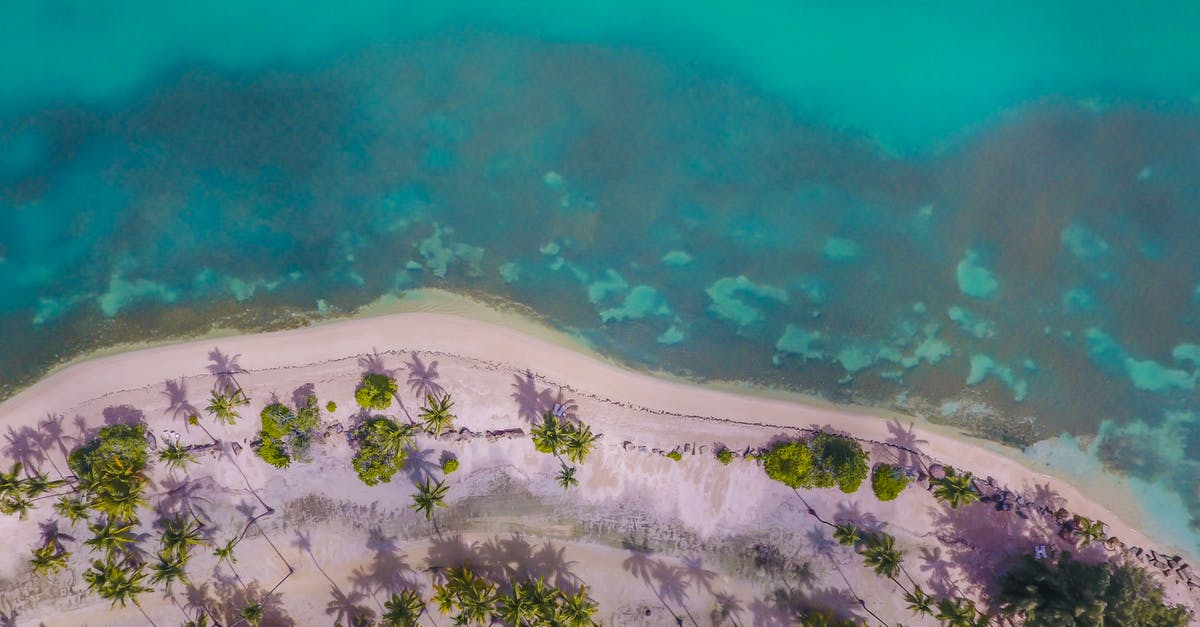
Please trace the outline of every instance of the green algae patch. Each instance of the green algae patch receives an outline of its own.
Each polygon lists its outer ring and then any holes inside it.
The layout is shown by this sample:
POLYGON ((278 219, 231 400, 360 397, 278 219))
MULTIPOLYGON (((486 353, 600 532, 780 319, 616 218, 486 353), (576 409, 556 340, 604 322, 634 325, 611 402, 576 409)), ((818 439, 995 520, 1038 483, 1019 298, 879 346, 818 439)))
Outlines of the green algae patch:
POLYGON ((656 338, 656 342, 665 345, 672 345, 677 344, 685 339, 685 332, 678 323, 672 325, 656 338))
POLYGON ((628 289, 629 285, 620 274, 609 267, 602 276, 588 285, 588 298, 591 303, 597 304, 604 300, 609 296, 623 291, 628 289))
POLYGON ((1109 249, 1109 244, 1091 230, 1079 224, 1072 224, 1063 230, 1060 235, 1060 240, 1064 248, 1077 258, 1081 260, 1090 260, 1105 254, 1109 249))
POLYGON ((418 243, 418 251, 424 260, 424 266, 439 278, 445 278, 450 265, 457 262, 466 266, 466 273, 469 277, 482 275, 481 263, 485 249, 461 243, 443 242, 443 235, 449 235, 453 233, 453 229, 445 228, 435 224, 433 233, 418 243))
POLYGON ((783 334, 776 343, 775 347, 778 352, 799 356, 806 360, 811 359, 819 359, 824 355, 816 346, 820 341, 822 336, 820 332, 807 330, 788 323, 783 334))
POLYGON ((947 315, 963 331, 979 339, 987 339, 994 338, 996 334, 995 324, 991 321, 978 315, 963 307, 955 305, 948 308, 947 315))
POLYGON ((822 253, 825 259, 832 261, 844 261, 856 258, 861 252, 861 246, 856 242, 847 238, 830 237, 825 242, 822 253))
POLYGON ((605 310, 600 313, 601 320, 606 323, 612 321, 623 321, 643 318, 649 315, 662 316, 669 316, 673 313, 664 296, 654 288, 647 285, 637 285, 626 296, 621 306, 605 310))
POLYGON ((968 250, 963 259, 956 265, 956 278, 960 291, 970 297, 981 299, 992 299, 999 289, 999 283, 989 269, 983 265, 979 253, 973 250, 968 250))
POLYGON ((510 284, 514 283, 520 279, 521 270, 519 264, 512 262, 507 262, 498 267, 498 271, 501 277, 504 282, 510 284))
POLYGON ((726 277, 718 280, 704 290, 711 300, 708 311, 718 318, 732 321, 739 327, 744 327, 762 320, 762 313, 759 308, 746 302, 745 296, 761 301, 772 300, 783 303, 788 301, 788 294, 784 289, 774 286, 756 284, 742 274, 737 277, 726 277))
MULTIPOLYGON (((1125 374, 1139 390, 1150 392, 1166 392, 1172 390, 1190 390, 1196 385, 1196 375, 1182 370, 1170 368, 1156 361, 1138 359, 1130 355, 1126 349, 1104 331, 1093 327, 1085 332, 1089 357, 1098 365, 1109 372, 1125 374)), ((1183 344, 1175 347, 1173 357, 1178 361, 1191 361, 1193 357, 1200 358, 1200 349, 1192 349, 1196 345, 1183 344)))
POLYGON ((1013 369, 998 363, 992 357, 982 354, 973 354, 970 359, 970 370, 966 382, 969 386, 981 383, 989 376, 993 376, 1002 382, 1013 391, 1015 401, 1020 402, 1028 396, 1028 383, 1023 379, 1019 378, 1013 369))
POLYGON ((146 279, 128 280, 115 273, 110 277, 108 291, 96 298, 101 311, 106 317, 112 317, 136 301, 148 299, 156 299, 164 303, 173 303, 178 299, 179 293, 166 284, 146 279))
POLYGON ((680 267, 688 265, 693 261, 694 257, 685 251, 679 250, 672 250, 665 254, 661 259, 663 264, 672 267, 680 267))

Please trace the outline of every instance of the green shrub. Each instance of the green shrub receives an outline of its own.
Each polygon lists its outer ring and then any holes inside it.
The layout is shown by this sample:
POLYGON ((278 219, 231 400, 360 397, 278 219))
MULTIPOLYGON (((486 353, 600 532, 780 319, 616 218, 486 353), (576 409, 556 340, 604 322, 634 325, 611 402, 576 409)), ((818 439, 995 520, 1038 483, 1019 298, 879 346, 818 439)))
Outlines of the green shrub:
POLYGON ((326 411, 331 414, 337 412, 337 404, 333 401, 329 401, 326 405, 326 411))
POLYGON ((856 439, 822 432, 816 435, 810 443, 813 460, 813 486, 821 488, 837 487, 845 493, 855 493, 870 472, 867 464, 868 456, 856 439))
POLYGON ((807 488, 813 486, 813 455, 807 444, 800 441, 786 441, 777 444, 763 454, 764 470, 769 477, 793 488, 807 488))
POLYGON ((101 428, 96 437, 72 451, 68 458, 68 466, 82 480, 107 474, 112 468, 115 460, 119 458, 121 463, 135 472, 144 469, 148 458, 148 447, 145 427, 141 424, 126 425, 118 424, 101 428))
POLYGON ((365 420, 352 434, 358 449, 352 460, 352 464, 361 481, 369 486, 390 482, 391 477, 403 467, 406 456, 406 448, 411 445, 414 426, 406 424, 401 425, 382 415, 365 420))
POLYGON ((355 393, 355 399, 359 406, 366 409, 385 410, 392 404, 392 400, 398 389, 396 380, 389 376, 381 374, 364 374, 361 382, 355 393))
POLYGON ((274 439, 264 438, 255 452, 262 459, 267 463, 278 468, 284 468, 290 465, 292 459, 287 453, 280 442, 274 439))
POLYGON ((441 468, 443 474, 447 475, 456 471, 459 467, 459 462, 455 457, 450 457, 443 460, 441 468))
POLYGON ((899 467, 888 464, 877 464, 872 471, 871 478, 872 491, 880 501, 890 501, 896 499, 909 483, 909 478, 899 467))
POLYGON ((677 462, 682 459, 682 454, 677 450, 673 450, 665 456, 677 462))
POLYGON ((716 452, 716 457, 719 462, 725 465, 729 465, 733 459, 733 454, 731 450, 727 448, 723 448, 716 452))

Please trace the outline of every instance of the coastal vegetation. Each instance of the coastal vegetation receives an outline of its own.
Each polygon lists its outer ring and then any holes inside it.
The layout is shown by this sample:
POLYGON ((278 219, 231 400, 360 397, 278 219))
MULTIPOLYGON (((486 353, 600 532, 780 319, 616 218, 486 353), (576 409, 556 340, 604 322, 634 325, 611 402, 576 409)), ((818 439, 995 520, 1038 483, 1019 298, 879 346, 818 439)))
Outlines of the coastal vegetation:
POLYGON ((933 487, 933 494, 938 500, 943 502, 953 509, 978 501, 979 495, 973 485, 973 475, 969 472, 960 473, 948 465, 944 470, 944 477, 931 477, 930 482, 933 487))
POLYGON ((218 422, 229 425, 235 425, 240 416, 236 408, 250 404, 250 400, 241 388, 230 391, 226 390, 216 389, 211 392, 209 404, 206 409, 218 422))
POLYGON ((880 463, 872 469, 871 484, 873 492, 880 501, 890 501, 896 499, 909 483, 909 478, 902 469, 893 465, 880 463))
POLYGON ((546 411, 532 429, 531 434, 536 451, 552 455, 559 461, 561 467, 555 479, 564 490, 579 484, 576 477, 577 467, 564 461, 564 456, 574 464, 583 464, 597 439, 587 424, 577 420, 573 421, 565 418, 561 418, 552 411, 546 411))
POLYGON ((764 470, 768 476, 794 489, 829 488, 836 487, 846 494, 856 492, 868 474, 867 455, 857 440, 841 435, 820 432, 808 441, 792 440, 778 442, 763 455, 764 470))
POLYGON ((715 456, 718 461, 724 465, 729 465, 733 460, 733 451, 726 447, 721 447, 716 451, 715 456))
POLYGON ((407 451, 414 441, 415 426, 411 424, 400 424, 384 416, 377 416, 365 419, 352 433, 352 439, 358 448, 351 462, 354 469, 363 483, 369 486, 390 482, 392 476, 403 468, 407 455, 407 451))
POLYGON ((260 443, 255 450, 258 456, 271 465, 281 468, 286 467, 294 461, 306 461, 309 447, 320 418, 317 397, 313 395, 308 395, 303 406, 294 410, 279 402, 269 404, 260 412, 261 428, 259 433, 260 443))
POLYGON ((355 393, 355 399, 358 405, 364 409, 382 411, 389 408, 398 389, 398 384, 394 378, 384 374, 368 373, 363 375, 362 379, 355 393))
POLYGON ((999 589, 994 599, 999 610, 1004 616, 1017 619, 1029 627, 1055 627, 1065 625, 1120 625, 1128 627, 1182 627, 1190 623, 1191 618, 1184 607, 1165 603, 1162 588, 1151 580, 1146 571, 1134 565, 1106 562, 1088 563, 1074 559, 1070 552, 1064 551, 1056 561, 1037 560, 1027 556, 999 578, 999 589))

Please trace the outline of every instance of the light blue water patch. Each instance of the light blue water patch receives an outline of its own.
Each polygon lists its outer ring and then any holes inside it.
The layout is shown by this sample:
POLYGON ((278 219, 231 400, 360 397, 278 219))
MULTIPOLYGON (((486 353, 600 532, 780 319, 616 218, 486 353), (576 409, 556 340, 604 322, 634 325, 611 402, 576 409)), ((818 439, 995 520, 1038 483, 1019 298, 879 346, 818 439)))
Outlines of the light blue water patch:
POLYGON ((1194 368, 1200 368, 1200 345, 1187 343, 1177 345, 1173 348, 1172 355, 1175 360, 1181 362, 1185 362, 1190 361, 1194 368))
POLYGON ((112 317, 135 302, 150 299, 156 299, 164 303, 173 303, 178 299, 179 295, 178 291, 162 283, 142 278, 131 281, 115 273, 110 278, 108 288, 106 292, 97 297, 97 302, 102 313, 108 317, 112 317))
POLYGON ((451 264, 456 263, 464 267, 467 276, 480 276, 482 272, 481 262, 484 252, 483 248, 455 242, 443 242, 443 235, 449 236, 453 234, 453 229, 435 224, 433 233, 418 243, 418 251, 424 259, 424 266, 429 269, 437 277, 444 278, 451 264))
POLYGON ((1090 260, 1098 257, 1109 251, 1109 245, 1105 240, 1089 229, 1079 224, 1072 224, 1063 230, 1060 235, 1061 244, 1079 260, 1090 260))
POLYGON ((551 256, 558 255, 561 251, 561 245, 554 241, 551 241, 539 247, 539 252, 544 255, 551 256))
POLYGON ((665 331, 656 338, 656 342, 665 345, 673 345, 681 342, 685 339, 686 334, 680 323, 676 322, 671 324, 665 331))
POLYGON ((959 289, 966 295, 981 299, 989 299, 994 297, 999 288, 999 283, 988 268, 983 265, 980 254, 973 250, 968 250, 963 259, 956 265, 956 277, 959 289))
MULTIPOLYGON (((918 361, 923 360, 931 365, 939 363, 942 359, 952 354, 953 350, 949 344, 935 337, 930 336, 924 339, 916 348, 913 355, 918 361)), ((918 364, 914 363, 910 366, 907 359, 901 362, 906 367, 914 367, 918 364)))
POLYGON ((776 343, 775 347, 778 352, 798 356, 805 360, 822 358, 823 354, 817 347, 823 335, 818 331, 811 331, 788 323, 783 334, 776 343))
MULTIPOLYGON (((1113 338, 1102 330, 1093 327, 1088 329, 1085 334, 1087 340, 1089 357, 1107 371, 1124 373, 1133 383, 1137 389, 1150 392, 1165 392, 1173 390, 1190 390, 1195 386, 1196 374, 1177 369, 1169 368, 1154 360, 1142 360, 1134 358, 1113 338)), ((1188 345, 1183 345, 1182 359, 1177 352, 1175 356, 1176 360, 1190 359, 1192 352, 1188 345)))
POLYGON ((506 283, 511 284, 516 282, 520 279, 521 271, 519 264, 512 262, 507 262, 498 266, 498 271, 502 279, 506 283))
POLYGON ((247 281, 236 277, 232 277, 227 280, 227 285, 230 292, 238 302, 244 302, 250 300, 258 289, 263 288, 267 289, 268 291, 273 290, 279 285, 280 281, 269 281, 262 279, 247 281))
POLYGON ((665 265, 673 267, 681 267, 690 264, 693 260, 693 256, 685 251, 679 250, 672 250, 665 254, 661 260, 665 265))
POLYGON ((753 324, 762 319, 762 313, 759 308, 747 302, 747 298, 760 302, 771 301, 783 303, 788 301, 788 294, 784 289, 773 286, 756 284, 742 274, 737 277, 727 277, 717 280, 704 290, 710 299, 709 312, 718 318, 734 322, 739 328, 753 324))
POLYGON ((1026 398, 1028 393, 1028 382, 1017 376, 1013 369, 998 363, 988 355, 980 354, 972 354, 970 360, 970 370, 966 382, 967 386, 976 385, 982 382, 989 376, 994 376, 1012 390, 1015 401, 1020 402, 1026 398))
POLYGON ((673 312, 663 295, 653 287, 646 285, 636 285, 626 296, 621 306, 604 310, 599 314, 602 322, 634 320, 650 316, 671 316, 673 312))
POLYGON ((996 334, 995 323, 974 313, 963 307, 956 305, 948 308, 947 313, 948 317, 957 324, 957 326, 965 332, 979 339, 987 339, 994 338, 996 334))
POLYGON ((618 293, 628 289, 629 285, 621 275, 613 269, 609 267, 602 276, 591 283, 587 286, 588 298, 591 303, 597 304, 604 300, 610 295, 618 293))
POLYGON ((1096 305, 1095 300, 1091 292, 1085 288, 1077 287, 1067 291, 1062 294, 1061 301, 1063 311, 1070 314, 1083 313, 1093 311, 1096 305))
POLYGON ((823 256, 827 259, 833 261, 843 261, 853 259, 859 255, 861 251, 861 246, 856 242, 850 239, 835 237, 831 237, 826 240, 823 249, 823 256))

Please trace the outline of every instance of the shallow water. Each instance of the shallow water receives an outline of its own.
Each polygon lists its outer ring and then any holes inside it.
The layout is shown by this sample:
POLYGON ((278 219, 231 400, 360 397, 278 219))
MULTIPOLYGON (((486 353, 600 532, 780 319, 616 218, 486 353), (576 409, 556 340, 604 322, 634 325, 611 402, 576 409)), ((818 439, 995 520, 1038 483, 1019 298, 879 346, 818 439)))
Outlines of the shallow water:
POLYGON ((578 12, 536 1, 498 10, 482 3, 447 4, 418 14, 379 2, 350 13, 280 2, 214 3, 204 14, 128 2, 97 9, 42 3, 11 8, 0 78, 0 382, 5 394, 52 362, 98 344, 203 329, 212 321, 258 326, 345 313, 380 297, 416 287, 441 287, 499 296, 530 306, 559 326, 625 361, 703 378, 736 379, 907 409, 1017 445, 1069 432, 1029 450, 1069 474, 1094 463, 1134 475, 1173 541, 1195 547, 1193 515, 1199 515, 1200 225, 1200 51, 1191 36, 1200 26, 1200 9, 1160 6, 1131 13, 1111 6, 1008 4, 1002 14, 926 4, 867 11, 865 3, 740 3, 737 7, 611 4, 578 12))

